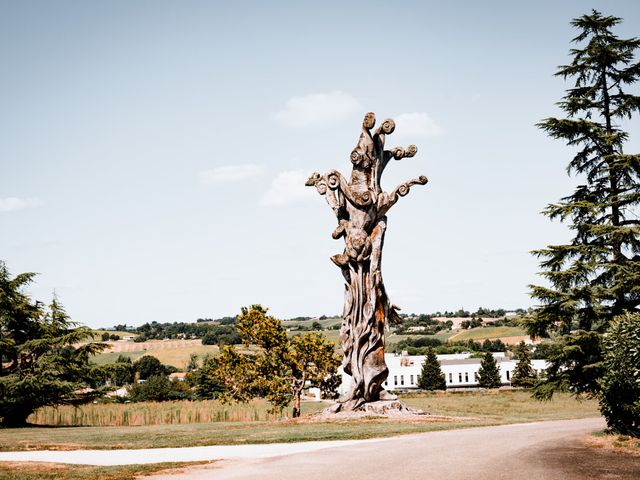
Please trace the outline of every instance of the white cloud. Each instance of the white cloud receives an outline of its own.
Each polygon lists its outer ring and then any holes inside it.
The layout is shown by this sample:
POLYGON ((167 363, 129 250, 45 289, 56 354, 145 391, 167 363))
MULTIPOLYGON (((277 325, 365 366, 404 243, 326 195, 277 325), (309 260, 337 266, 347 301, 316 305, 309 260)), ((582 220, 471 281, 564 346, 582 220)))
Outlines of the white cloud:
POLYGON ((20 210, 24 209, 37 207, 43 204, 37 197, 24 198, 12 197, 8 197, 6 198, 0 198, 0 212, 4 212, 20 210))
POLYGON ((301 170, 281 171, 273 180, 269 188, 260 200, 260 205, 265 206, 282 206, 296 204, 305 203, 313 199, 317 194, 316 189, 304 185, 309 175, 301 170))
POLYGON ((362 109, 358 101, 350 94, 340 91, 334 91, 329 93, 310 94, 305 96, 297 97, 293 97, 287 100, 285 108, 279 112, 275 114, 274 118, 289 127, 298 128, 312 126, 326 126, 341 120, 362 109))
POLYGON ((395 119, 396 128, 394 133, 402 136, 413 137, 431 137, 440 135, 443 133, 443 129, 426 113, 422 112, 417 112, 413 113, 406 113, 398 115, 395 119))
POLYGON ((253 164, 246 164, 242 165, 231 165, 218 167, 200 172, 199 177, 201 182, 205 184, 216 184, 237 182, 249 178, 262 176, 265 172, 264 167, 253 164))

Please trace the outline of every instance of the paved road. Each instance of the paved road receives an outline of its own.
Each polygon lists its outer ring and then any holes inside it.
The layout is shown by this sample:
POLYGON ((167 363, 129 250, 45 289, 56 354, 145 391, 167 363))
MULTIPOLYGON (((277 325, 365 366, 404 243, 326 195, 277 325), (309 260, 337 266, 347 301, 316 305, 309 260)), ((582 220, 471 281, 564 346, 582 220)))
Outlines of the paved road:
POLYGON ((194 447, 170 449, 92 451, 56 451, 0 452, 0 460, 41 461, 106 465, 223 459, 211 465, 187 468, 182 473, 155 475, 153 480, 223 480, 242 479, 297 480, 384 479, 389 478, 443 480, 471 479, 482 480, 520 479, 529 480, 586 480, 591 479, 640 480, 640 457, 585 446, 584 442, 590 432, 604 428, 603 419, 584 419, 443 431, 403 436, 385 439, 257 445, 194 447))
POLYGON ((524 479, 529 480, 574 480, 603 479, 640 480, 640 457, 591 448, 584 445, 584 440, 589 433, 604 427, 602 419, 585 419, 434 432, 379 440, 374 442, 359 442, 337 448, 330 448, 303 453, 258 459, 226 460, 207 467, 194 467, 175 475, 155 475, 153 480, 229 480, 233 479, 306 480, 368 480, 389 478, 443 480, 471 479, 476 480, 524 479))

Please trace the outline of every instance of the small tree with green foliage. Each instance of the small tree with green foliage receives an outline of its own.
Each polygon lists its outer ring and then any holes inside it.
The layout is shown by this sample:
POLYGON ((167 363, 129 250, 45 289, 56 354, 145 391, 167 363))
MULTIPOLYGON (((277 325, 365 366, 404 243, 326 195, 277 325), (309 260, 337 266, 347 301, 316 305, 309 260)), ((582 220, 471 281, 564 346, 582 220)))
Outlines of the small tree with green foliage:
POLYGON ((478 372, 478 385, 483 388, 497 388, 501 386, 501 382, 499 368, 495 359, 491 352, 486 352, 482 358, 478 372))
POLYGON ((421 373, 417 381, 417 385, 420 389, 432 391, 435 390, 446 390, 446 381, 445 376, 441 369, 436 353, 432 348, 429 348, 426 354, 422 367, 421 373))
POLYGON ((323 335, 315 332, 289 339, 281 322, 273 317, 267 315, 267 310, 259 305, 253 305, 250 309, 242 308, 242 312, 237 318, 236 325, 245 347, 258 347, 260 351, 250 354, 241 353, 231 346, 222 346, 219 355, 211 359, 211 376, 221 381, 225 387, 218 397, 225 401, 236 401, 245 402, 256 396, 265 397, 272 406, 272 411, 280 411, 293 401, 293 417, 300 416, 300 400, 304 387, 315 386, 327 393, 335 387, 340 357, 335 353, 333 343, 326 340, 323 335))
POLYGON ((606 418, 609 428, 618 433, 640 437, 640 314, 625 314, 614 319, 603 338, 604 362, 604 373, 600 381, 599 403, 602 414, 606 418))
POLYGON ((130 357, 119 355, 115 363, 106 364, 101 368, 104 374, 105 380, 109 380, 113 385, 120 386, 130 385, 134 380, 134 368, 130 357))
POLYGON ((514 369, 511 380, 511 385, 517 387, 530 388, 535 384, 537 377, 536 373, 532 367, 531 362, 531 356, 528 348, 522 340, 514 350, 515 357, 519 360, 514 369))
MULTIPOLYGON (((217 375, 221 374, 221 366, 219 361, 214 361, 212 356, 208 355, 203 358, 202 365, 198 368, 192 368, 187 375, 186 379, 188 384, 192 386, 198 399, 213 399, 218 398, 225 389, 225 385, 221 379, 217 375)), ((233 372, 237 374, 240 372, 233 372)))
POLYGON ((129 391, 129 399, 134 402, 155 401, 184 400, 193 398, 193 394, 186 382, 176 380, 172 381, 165 375, 152 375, 147 380, 142 383, 133 385, 129 391))
POLYGON ((140 379, 147 379, 153 376, 167 376, 167 371, 166 366, 161 363, 156 357, 149 355, 144 355, 133 363, 133 370, 138 373, 140 379))

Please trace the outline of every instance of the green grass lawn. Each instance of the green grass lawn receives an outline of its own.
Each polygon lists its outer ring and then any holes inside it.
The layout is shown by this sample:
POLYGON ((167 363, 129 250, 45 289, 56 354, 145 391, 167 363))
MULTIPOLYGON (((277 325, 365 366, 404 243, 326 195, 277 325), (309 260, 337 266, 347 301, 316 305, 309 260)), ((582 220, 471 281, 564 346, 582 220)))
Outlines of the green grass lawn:
POLYGON ((99 365, 104 365, 112 363, 115 363, 118 357, 122 356, 130 358, 132 362, 135 361, 146 353, 144 350, 136 350, 138 351, 124 352, 113 352, 101 353, 91 357, 91 363, 99 365))
POLYGON ((369 438, 456 428, 534 421, 594 417, 599 416, 596 402, 592 400, 579 402, 567 394, 556 395, 552 401, 541 403, 531 399, 529 392, 519 391, 486 392, 406 395, 400 399, 410 406, 420 408, 434 415, 462 417, 473 417, 456 421, 449 421, 438 418, 421 421, 402 421, 370 418, 346 421, 311 421, 307 419, 271 421, 195 423, 191 424, 109 427, 39 427, 0 430, 0 450, 60 449, 112 449, 247 444, 369 438))
POLYGON ((551 401, 545 402, 534 400, 529 392, 521 390, 490 390, 481 392, 461 392, 409 394, 402 396, 402 401, 409 406, 423 410, 435 415, 475 417, 502 423, 515 423, 522 422, 596 417, 600 416, 597 400, 589 399, 579 400, 567 393, 555 394, 551 401))

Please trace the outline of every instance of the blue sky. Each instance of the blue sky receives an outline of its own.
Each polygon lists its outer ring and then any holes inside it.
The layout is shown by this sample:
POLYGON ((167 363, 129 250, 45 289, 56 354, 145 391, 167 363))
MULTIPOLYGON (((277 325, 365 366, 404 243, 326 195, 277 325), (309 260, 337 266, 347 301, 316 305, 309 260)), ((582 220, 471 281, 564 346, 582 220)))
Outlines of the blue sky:
MULTIPOLYGON (((406 312, 532 306, 526 285, 539 281, 537 261, 527 252, 570 237, 566 226, 549 221, 538 213, 548 204, 569 193, 577 181, 563 173, 572 151, 535 128, 536 121, 559 113, 555 105, 570 85, 552 74, 566 59, 574 33, 568 22, 593 8, 625 18, 617 32, 622 37, 640 36, 640 4, 634 1, 444 2, 88 2, 0 1, 0 255, 13 273, 32 271, 41 273, 30 291, 37 299, 48 300, 55 289, 73 318, 94 327, 155 321, 185 321, 236 314, 242 306, 260 302, 280 317, 340 313, 343 293, 341 273, 327 258, 343 249, 341 242, 330 239, 336 220, 321 196, 301 185, 311 171, 350 170, 349 154, 357 141, 362 115, 368 111, 396 119, 398 126, 389 144, 419 146, 417 156, 390 165, 382 182, 386 189, 423 173, 431 179, 427 187, 416 187, 390 211, 382 271, 392 300, 406 312)), ((637 121, 632 122, 629 151, 640 151, 637 121)))

